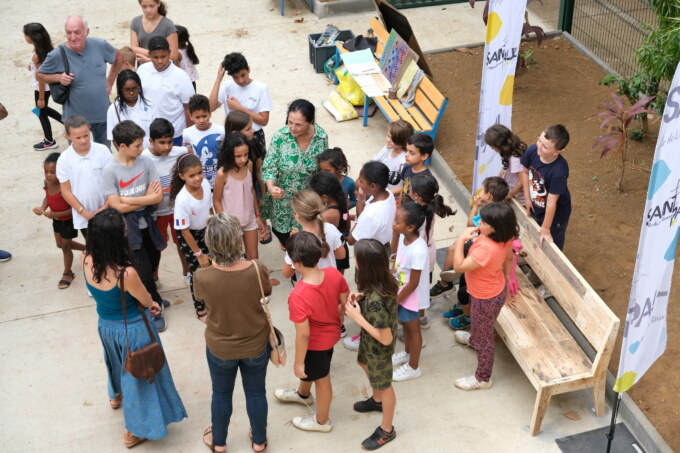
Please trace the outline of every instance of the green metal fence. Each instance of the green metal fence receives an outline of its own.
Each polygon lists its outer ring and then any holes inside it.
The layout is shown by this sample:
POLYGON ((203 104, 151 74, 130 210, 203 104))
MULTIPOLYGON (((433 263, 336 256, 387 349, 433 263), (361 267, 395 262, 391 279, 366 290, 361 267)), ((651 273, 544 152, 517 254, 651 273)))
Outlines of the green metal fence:
POLYGON ((611 68, 622 76, 630 76, 638 69, 637 58, 635 51, 641 44, 648 32, 646 25, 656 25, 656 16, 645 0, 562 0, 562 7, 560 11, 560 28, 568 32, 611 68))
POLYGON ((469 1, 467 0, 389 0, 389 3, 399 9, 402 9, 418 7, 433 6, 446 4, 461 3, 469 1))

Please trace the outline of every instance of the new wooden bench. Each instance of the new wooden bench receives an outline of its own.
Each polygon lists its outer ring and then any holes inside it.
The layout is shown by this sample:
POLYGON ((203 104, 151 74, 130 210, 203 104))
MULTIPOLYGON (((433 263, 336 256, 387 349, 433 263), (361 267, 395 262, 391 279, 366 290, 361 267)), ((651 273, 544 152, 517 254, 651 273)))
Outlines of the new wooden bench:
POLYGON ((537 395, 530 427, 530 435, 537 435, 552 396, 586 388, 592 388, 596 416, 603 416, 605 407, 605 379, 620 321, 554 244, 539 245, 538 225, 526 215, 526 211, 514 199, 512 204, 517 216, 521 231, 520 239, 527 254, 526 261, 550 292, 561 309, 596 353, 591 360, 555 313, 518 268, 516 272, 520 285, 520 292, 514 297, 516 308, 503 307, 497 320, 496 329, 528 378, 537 391, 537 395))
MULTIPOLYGON (((428 77, 425 75, 417 87, 413 106, 406 110, 398 99, 391 100, 384 96, 377 96, 372 98, 387 120, 392 122, 402 118, 413 126, 415 132, 423 132, 431 136, 434 140, 442 117, 448 103, 448 99, 440 93, 428 77)), ((388 41, 389 33, 376 16, 370 22, 370 27, 378 40, 375 55, 378 60, 383 53, 384 45, 388 41)), ((364 111, 368 111, 369 96, 365 96, 364 111)), ((363 125, 367 126, 369 117, 366 113, 363 117, 363 125)), ((347 52, 342 45, 338 45, 339 53, 347 52)))

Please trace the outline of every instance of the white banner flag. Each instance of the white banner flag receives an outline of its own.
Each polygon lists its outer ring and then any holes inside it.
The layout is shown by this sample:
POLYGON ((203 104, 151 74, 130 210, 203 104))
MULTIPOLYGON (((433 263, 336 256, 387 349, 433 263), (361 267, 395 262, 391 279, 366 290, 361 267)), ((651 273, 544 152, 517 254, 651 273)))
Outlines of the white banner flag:
POLYGON ((489 6, 481 88, 475 155, 475 164, 473 176, 473 195, 481 188, 482 181, 490 176, 498 176, 502 168, 500 156, 484 143, 484 135, 489 126, 500 123, 511 129, 512 103, 514 80, 526 4, 525 0, 489 0, 489 6))
POLYGON ((662 118, 649 185, 627 315, 618 373, 614 391, 625 392, 636 383, 665 350, 667 341, 666 315, 680 230, 680 67, 679 63, 670 89, 662 118))

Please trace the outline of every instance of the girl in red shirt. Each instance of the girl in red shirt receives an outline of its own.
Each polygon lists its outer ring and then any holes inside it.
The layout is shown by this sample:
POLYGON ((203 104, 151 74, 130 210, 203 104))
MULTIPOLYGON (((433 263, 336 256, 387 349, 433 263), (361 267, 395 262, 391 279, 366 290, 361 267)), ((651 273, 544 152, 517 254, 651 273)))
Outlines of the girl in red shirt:
POLYGON ((61 279, 58 284, 58 289, 64 289, 69 287, 75 276, 72 271, 73 255, 72 250, 83 251, 85 248, 83 244, 71 240, 77 237, 78 232, 73 226, 71 206, 62 198, 59 181, 56 176, 56 163, 60 155, 59 153, 52 153, 44 160, 44 173, 45 177, 44 184, 45 197, 40 207, 33 208, 33 212, 39 216, 43 215, 52 220, 52 225, 57 247, 62 250, 64 262, 64 271, 61 279))
POLYGON ((491 375, 494 357, 493 329, 496 319, 505 303, 511 306, 512 302, 507 296, 507 282, 512 263, 512 240, 520 235, 515 213, 508 204, 496 202, 486 205, 480 211, 480 221, 478 227, 467 228, 458 238, 454 252, 454 268, 460 272, 465 272, 468 292, 470 294, 472 323, 470 332, 459 330, 455 333, 455 340, 462 344, 472 346, 477 352, 478 365, 475 374, 457 379, 454 385, 463 390, 489 389, 492 385, 491 375), (464 258, 464 243, 471 239, 475 240, 464 258))

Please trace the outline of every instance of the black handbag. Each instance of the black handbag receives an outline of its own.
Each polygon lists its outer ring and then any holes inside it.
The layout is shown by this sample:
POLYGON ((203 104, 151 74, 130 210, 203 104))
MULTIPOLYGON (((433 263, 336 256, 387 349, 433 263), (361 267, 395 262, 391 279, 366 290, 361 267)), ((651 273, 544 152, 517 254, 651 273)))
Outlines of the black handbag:
MULTIPOLYGON (((70 85, 68 86, 63 85, 60 83, 53 83, 49 84, 52 100, 58 104, 62 105, 66 103, 68 99, 70 90, 70 85)), ((68 63, 68 59, 63 45, 60 45, 59 47, 61 54, 64 67, 64 71, 66 74, 70 74, 70 68, 68 63)))

